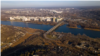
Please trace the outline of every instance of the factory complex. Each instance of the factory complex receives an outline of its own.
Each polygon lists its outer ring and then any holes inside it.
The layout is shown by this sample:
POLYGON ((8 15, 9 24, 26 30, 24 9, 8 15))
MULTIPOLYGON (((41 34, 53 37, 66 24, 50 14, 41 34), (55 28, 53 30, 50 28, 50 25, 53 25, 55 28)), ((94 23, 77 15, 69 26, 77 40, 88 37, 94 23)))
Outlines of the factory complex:
POLYGON ((62 20, 63 20, 63 18, 57 17, 31 17, 19 16, 13 16, 15 17, 10 17, 10 20, 15 20, 28 21, 41 21, 54 22, 58 22, 62 20))

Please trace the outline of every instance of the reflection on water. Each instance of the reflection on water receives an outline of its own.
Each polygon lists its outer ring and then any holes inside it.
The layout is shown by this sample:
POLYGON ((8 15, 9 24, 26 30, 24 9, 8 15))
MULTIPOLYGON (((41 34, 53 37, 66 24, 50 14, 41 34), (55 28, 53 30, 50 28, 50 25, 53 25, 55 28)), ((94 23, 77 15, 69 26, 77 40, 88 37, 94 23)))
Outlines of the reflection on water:
MULTIPOLYGON (((82 34, 86 34, 86 35, 94 38, 99 37, 100 39, 100 31, 95 31, 82 29, 81 26, 79 25, 78 24, 78 28, 81 28, 81 29, 75 29, 66 27, 66 23, 65 25, 63 25, 59 27, 54 31, 58 32, 62 32, 67 33, 71 32, 73 34, 77 35, 79 32, 82 36, 82 34)), ((1 21, 1 24, 8 25, 10 25, 22 27, 27 27, 31 28, 35 29, 33 28, 37 29, 46 30, 46 31, 53 27, 54 26, 49 25, 37 24, 29 23, 19 22, 15 22, 5 21, 1 21)))

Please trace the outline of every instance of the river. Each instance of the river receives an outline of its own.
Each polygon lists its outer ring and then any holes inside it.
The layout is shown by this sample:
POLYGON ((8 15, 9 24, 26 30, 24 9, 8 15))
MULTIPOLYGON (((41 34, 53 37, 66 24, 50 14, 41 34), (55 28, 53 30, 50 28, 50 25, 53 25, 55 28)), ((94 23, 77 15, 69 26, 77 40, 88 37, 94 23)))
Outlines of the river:
MULTIPOLYGON (((75 35, 79 34, 80 32, 81 35, 84 34, 88 36, 94 38, 98 38, 96 37, 100 38, 100 31, 96 31, 88 30, 83 29, 79 26, 78 27, 82 29, 76 29, 72 28, 70 28, 66 27, 67 24, 65 24, 59 27, 54 31, 59 32, 69 33, 69 32, 75 35)), ((1 21, 1 24, 6 25, 10 25, 22 27, 27 27, 35 29, 47 30, 46 31, 53 27, 54 26, 49 25, 37 24, 29 23, 19 22, 5 21, 1 21)))

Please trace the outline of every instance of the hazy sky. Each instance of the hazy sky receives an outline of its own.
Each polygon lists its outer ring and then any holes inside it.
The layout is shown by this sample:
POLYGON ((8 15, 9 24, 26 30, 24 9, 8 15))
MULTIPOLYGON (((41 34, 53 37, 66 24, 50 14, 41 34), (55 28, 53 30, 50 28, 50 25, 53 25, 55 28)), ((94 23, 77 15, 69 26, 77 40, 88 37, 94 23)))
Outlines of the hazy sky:
POLYGON ((61 7, 64 6, 62 7, 67 6, 100 6, 100 1, 1 1, 1 7, 4 8, 18 7, 61 7))

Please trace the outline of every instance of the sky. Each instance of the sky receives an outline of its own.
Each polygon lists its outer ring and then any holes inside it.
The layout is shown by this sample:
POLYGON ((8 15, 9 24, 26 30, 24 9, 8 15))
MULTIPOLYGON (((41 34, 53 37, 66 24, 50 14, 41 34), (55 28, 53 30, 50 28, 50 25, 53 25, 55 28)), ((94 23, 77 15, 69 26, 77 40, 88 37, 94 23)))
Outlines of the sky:
POLYGON ((1 8, 11 8, 15 7, 13 8, 24 7, 67 7, 68 5, 68 7, 81 6, 100 6, 100 1, 1 1, 1 8))

